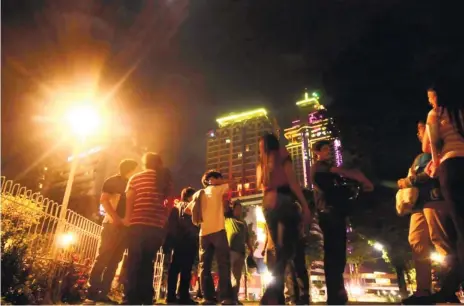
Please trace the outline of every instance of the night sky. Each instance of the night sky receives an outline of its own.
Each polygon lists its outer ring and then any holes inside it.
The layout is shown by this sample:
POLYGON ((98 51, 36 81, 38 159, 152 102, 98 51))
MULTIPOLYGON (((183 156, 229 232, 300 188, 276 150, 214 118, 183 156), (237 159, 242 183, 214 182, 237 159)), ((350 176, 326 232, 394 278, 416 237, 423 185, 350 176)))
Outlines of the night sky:
POLYGON ((11 178, 25 169, 43 148, 52 144, 32 119, 34 114, 47 111, 48 104, 40 89, 42 84, 60 76, 72 76, 74 70, 92 70, 85 65, 97 62, 101 65, 99 83, 100 88, 109 89, 130 70, 135 68, 114 97, 111 107, 120 111, 139 132, 141 143, 161 153, 176 175, 177 185, 196 184, 204 168, 205 152, 205 133, 215 125, 214 118, 232 111, 246 110, 256 106, 266 106, 276 114, 282 127, 288 126, 295 111, 294 102, 301 98, 304 88, 320 92, 324 104, 339 122, 345 146, 359 151, 370 164, 370 174, 380 180, 395 179, 404 174, 420 148, 416 138, 415 123, 420 119, 425 119, 428 107, 425 91, 436 79, 451 76, 458 79, 464 70, 464 28, 459 7, 445 7, 443 1, 357 0, 320 1, 239 0, 89 1, 38 1, 12 0, 2 2, 2 171, 11 178))

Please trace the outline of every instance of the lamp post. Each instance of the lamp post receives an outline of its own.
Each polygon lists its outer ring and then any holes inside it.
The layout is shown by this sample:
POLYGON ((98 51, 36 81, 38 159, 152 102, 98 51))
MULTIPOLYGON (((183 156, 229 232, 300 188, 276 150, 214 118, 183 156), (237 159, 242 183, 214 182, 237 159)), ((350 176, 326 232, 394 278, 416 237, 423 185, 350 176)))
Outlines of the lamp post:
POLYGON ((70 133, 75 137, 73 145, 73 154, 70 161, 71 163, 70 170, 62 202, 55 238, 54 258, 57 254, 60 236, 64 233, 66 221, 66 214, 68 209, 69 201, 71 196, 72 188, 75 176, 79 163, 79 155, 86 138, 100 128, 101 122, 101 118, 96 108, 91 105, 78 105, 71 108, 66 112, 64 125, 67 125, 70 133))

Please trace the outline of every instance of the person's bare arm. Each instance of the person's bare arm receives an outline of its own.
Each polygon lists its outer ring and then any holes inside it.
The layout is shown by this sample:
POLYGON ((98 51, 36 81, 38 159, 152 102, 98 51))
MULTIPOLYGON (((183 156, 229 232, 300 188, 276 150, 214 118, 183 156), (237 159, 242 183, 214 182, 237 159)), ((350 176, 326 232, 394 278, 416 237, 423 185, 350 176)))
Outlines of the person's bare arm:
POLYGON ((297 198, 299 202, 302 207, 303 216, 304 216, 305 223, 309 224, 311 221, 311 216, 308 204, 300 186, 293 168, 292 162, 287 160, 284 164, 284 168, 289 184, 290 188, 294 194, 297 198))
POLYGON ((256 188, 257 190, 261 190, 262 188, 262 170, 260 165, 258 164, 256 171, 256 177, 257 179, 256 184, 256 188))
POLYGON ((373 183, 359 170, 355 169, 347 169, 339 167, 332 167, 329 172, 335 173, 347 178, 357 181, 363 185, 363 190, 366 191, 371 191, 375 188, 374 187, 373 183))
POLYGON ((427 132, 425 132, 423 137, 422 140, 422 151, 425 153, 431 153, 431 144, 429 136, 427 132))

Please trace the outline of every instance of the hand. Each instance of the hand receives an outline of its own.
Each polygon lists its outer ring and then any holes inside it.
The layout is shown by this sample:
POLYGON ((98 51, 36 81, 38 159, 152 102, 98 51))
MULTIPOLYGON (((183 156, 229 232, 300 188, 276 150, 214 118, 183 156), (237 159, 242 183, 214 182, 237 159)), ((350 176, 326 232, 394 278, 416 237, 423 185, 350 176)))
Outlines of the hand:
POLYGON ((374 189, 374 185, 372 183, 368 182, 369 183, 363 183, 362 186, 362 190, 365 192, 372 192, 374 189))
POLYGON ((403 177, 401 180, 400 178, 397 182, 398 188, 401 189, 405 188, 406 187, 405 180, 403 177))
POLYGON ((261 256, 264 257, 265 257, 266 253, 266 252, 264 249, 261 253, 261 256))
POLYGON ((304 203, 305 206, 303 206, 303 221, 306 225, 310 225, 312 222, 312 216, 307 203, 304 203))

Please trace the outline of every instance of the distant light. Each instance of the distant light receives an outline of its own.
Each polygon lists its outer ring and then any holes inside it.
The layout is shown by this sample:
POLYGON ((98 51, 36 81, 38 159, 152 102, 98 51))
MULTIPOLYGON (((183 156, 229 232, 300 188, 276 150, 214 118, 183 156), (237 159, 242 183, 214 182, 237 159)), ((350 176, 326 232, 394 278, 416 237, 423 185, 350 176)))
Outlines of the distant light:
POLYGON ((48 169, 48 167, 44 167, 44 171, 47 171, 48 169))
POLYGON ((259 223, 265 223, 266 221, 261 207, 260 206, 256 206, 255 211, 256 217, 256 221, 259 223))
POLYGON ((445 260, 445 256, 442 255, 437 252, 432 252, 430 256, 430 258, 432 261, 440 264, 444 263, 445 260))
POLYGON ((350 294, 353 296, 359 296, 363 294, 364 292, 364 291, 361 287, 357 286, 350 286, 349 289, 350 294))
POLYGON ((313 97, 318 98, 319 96, 320 95, 316 92, 313 92, 312 95, 313 97))
POLYGON ((383 251, 384 250, 384 246, 380 243, 379 242, 375 242, 373 245, 373 248, 379 251, 383 251))
MULTIPOLYGON (((83 152, 77 155, 78 158, 83 158, 90 155, 98 152, 102 150, 102 147, 98 146, 100 147, 95 147, 85 152, 83 152)), ((71 162, 74 158, 74 156, 69 156, 67 160, 69 162, 71 162)))
POLYGON ((102 204, 100 204, 99 208, 99 212, 100 216, 105 216, 106 214, 106 212, 102 204))
POLYGON ((265 286, 267 286, 273 282, 274 281, 274 277, 266 268, 266 270, 262 275, 262 279, 265 286))
POLYGON ((224 141, 228 144, 232 141, 230 139, 226 139, 226 141, 224 141))
POLYGON ((41 183, 39 183, 39 187, 38 185, 39 189, 42 189, 43 188, 43 184, 41 183))
POLYGON ((215 133, 214 132, 210 132, 210 137, 214 137, 215 135, 215 133))
POLYGON ((66 248, 70 246, 74 241, 75 240, 74 235, 74 234, 70 232, 62 234, 59 238, 58 241, 61 247, 66 248))
POLYGON ((243 155, 240 151, 237 156, 238 158, 242 158, 243 155))

